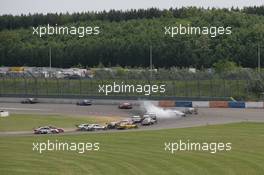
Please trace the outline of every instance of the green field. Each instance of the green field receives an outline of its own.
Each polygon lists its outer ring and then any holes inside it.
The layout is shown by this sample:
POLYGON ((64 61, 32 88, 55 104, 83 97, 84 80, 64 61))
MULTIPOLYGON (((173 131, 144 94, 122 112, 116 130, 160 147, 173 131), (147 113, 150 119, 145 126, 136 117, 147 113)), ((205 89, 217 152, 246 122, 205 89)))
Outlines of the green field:
POLYGON ((59 174, 67 175, 78 174, 104 174, 115 175, 119 174, 150 175, 165 175, 169 174, 176 175, 213 175, 252 175, 263 174, 264 170, 263 161, 264 163, 264 123, 236 123, 238 124, 217 125, 189 128, 154 131, 119 132, 113 133, 86 133, 79 135, 52 135, 30 136, 19 137, 13 136, 1 136, 0 141, 0 173, 6 175, 29 174, 50 174, 54 175, 59 174), (195 142, 232 142, 232 150, 228 152, 220 152, 213 154, 206 152, 178 152, 173 154, 164 151, 164 142, 176 142, 180 140, 195 142), (61 142, 100 142, 100 150, 81 154, 74 152, 65 151, 45 152, 41 154, 32 150, 32 142, 47 142, 48 138, 51 142, 57 140, 61 142))
POLYGON ((107 117, 99 117, 101 118, 88 116, 87 117, 79 116, 75 116, 45 115, 38 115, 18 114, 13 114, 8 117, 0 118, 0 132, 3 131, 30 131, 35 127, 50 125, 66 128, 74 128, 76 124, 85 123, 93 123, 95 122, 104 123, 112 119, 113 118, 107 117))

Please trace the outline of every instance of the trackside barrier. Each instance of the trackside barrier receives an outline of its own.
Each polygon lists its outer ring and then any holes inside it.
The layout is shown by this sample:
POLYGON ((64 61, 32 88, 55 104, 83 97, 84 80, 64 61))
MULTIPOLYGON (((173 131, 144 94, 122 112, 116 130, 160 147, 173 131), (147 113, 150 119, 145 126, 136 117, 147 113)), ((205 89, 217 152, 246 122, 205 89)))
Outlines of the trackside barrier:
POLYGON ((209 103, 209 107, 212 108, 228 108, 228 102, 226 101, 210 101, 209 103))
POLYGON ((245 102, 240 102, 242 101, 238 102, 240 101, 235 102, 237 101, 232 101, 228 102, 228 107, 231 108, 245 108, 245 102))
POLYGON ((205 108, 209 108, 209 101, 193 101, 192 104, 193 107, 205 108))
POLYGON ((264 102, 245 102, 245 107, 248 108, 264 108, 264 102))
POLYGON ((149 101, 152 105, 157 106, 159 105, 159 101, 149 101))
POLYGON ((192 107, 192 102, 190 101, 176 101, 175 104, 176 107, 192 107))
POLYGON ((155 106, 158 102, 158 106, 163 107, 190 107, 209 108, 264 108, 264 102, 253 102, 235 101, 174 101, 165 100, 161 101, 157 101, 159 102, 151 101, 153 102, 155 106))
POLYGON ((8 117, 10 115, 8 111, 0 111, 0 117, 8 117))
POLYGON ((157 104, 161 107, 175 107, 175 101, 159 101, 159 104, 157 104))

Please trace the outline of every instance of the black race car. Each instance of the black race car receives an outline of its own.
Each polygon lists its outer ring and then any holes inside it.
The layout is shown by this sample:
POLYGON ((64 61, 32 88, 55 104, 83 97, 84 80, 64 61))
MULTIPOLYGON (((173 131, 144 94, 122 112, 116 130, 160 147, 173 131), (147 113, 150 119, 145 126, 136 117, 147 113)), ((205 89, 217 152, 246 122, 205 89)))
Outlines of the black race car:
POLYGON ((121 122, 109 122, 111 123, 107 123, 106 127, 108 128, 106 129, 116 129, 120 123, 121 122))
POLYGON ((92 101, 90 100, 81 100, 77 102, 76 105, 83 106, 88 106, 92 105, 92 101))

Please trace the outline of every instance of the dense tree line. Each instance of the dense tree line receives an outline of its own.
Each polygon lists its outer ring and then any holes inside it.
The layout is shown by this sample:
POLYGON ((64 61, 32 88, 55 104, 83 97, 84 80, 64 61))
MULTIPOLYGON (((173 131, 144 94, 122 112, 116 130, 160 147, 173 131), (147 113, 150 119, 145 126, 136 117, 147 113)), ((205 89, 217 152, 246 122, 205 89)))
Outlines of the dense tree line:
MULTIPOLYGON (((0 30, 6 29, 27 28, 32 26, 36 26, 48 24, 54 25, 56 24, 61 25, 69 23, 83 22, 86 21, 100 20, 115 21, 117 22, 125 20, 137 19, 141 19, 146 18, 146 19, 159 18, 165 15, 169 12, 171 13, 173 17, 178 18, 182 18, 191 17, 197 14, 200 14, 207 11, 219 11, 217 8, 208 9, 192 7, 183 7, 181 8, 171 8, 167 10, 166 9, 162 10, 156 8, 142 9, 133 9, 125 11, 120 10, 116 10, 93 12, 86 12, 69 14, 69 13, 64 14, 60 13, 48 13, 47 15, 39 14, 26 14, 28 15, 23 14, 19 16, 8 15, 4 15, 0 16, 0 30)), ((242 9, 232 7, 231 9, 221 9, 220 11, 229 12, 238 12, 251 14, 264 15, 264 6, 256 6, 252 7, 245 7, 242 9)))
POLYGON ((251 14, 261 15, 264 15, 264 4, 263 6, 259 6, 258 8, 258 6, 250 7, 246 7, 242 10, 246 13, 251 14))
MULTIPOLYGON (((187 67, 206 68, 211 67, 216 62, 220 60, 228 60, 233 61, 238 65, 245 67, 257 67, 257 48, 258 44, 264 47, 264 17, 260 13, 253 10, 246 9, 205 9, 192 7, 186 8, 163 10, 156 9, 140 10, 99 12, 95 12, 70 14, 49 14, 45 15, 39 14, 24 16, 13 16, 5 15, 0 17, 0 65, 11 66, 49 66, 49 46, 52 50, 52 65, 58 67, 71 67, 78 64, 84 66, 92 67, 101 63, 106 66, 115 66, 115 65, 136 67, 140 66, 145 67, 149 66, 149 48, 151 44, 153 48, 153 63, 155 67, 187 67), (53 36, 45 36, 41 38, 32 34, 32 26, 44 25, 48 23, 51 25, 100 26, 101 33, 97 36, 88 36, 81 38, 74 36, 59 35, 53 36), (174 26, 180 24, 189 24, 193 26, 232 26, 232 35, 223 35, 212 38, 207 35, 178 35, 173 38, 164 35, 164 26, 174 26)), ((263 7, 251 7, 254 9, 260 9, 263 13, 263 7)), ((264 55, 263 48, 261 54, 264 55)))

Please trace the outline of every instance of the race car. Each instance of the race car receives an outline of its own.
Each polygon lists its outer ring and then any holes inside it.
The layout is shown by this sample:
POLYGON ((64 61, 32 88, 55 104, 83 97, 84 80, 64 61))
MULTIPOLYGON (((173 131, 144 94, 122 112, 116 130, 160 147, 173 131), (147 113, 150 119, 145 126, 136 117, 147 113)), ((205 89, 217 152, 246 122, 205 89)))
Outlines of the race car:
POLYGON ((142 118, 139 116, 132 116, 131 119, 133 122, 134 123, 141 123, 141 122, 143 118, 142 118))
POLYGON ((119 130, 124 129, 134 129, 138 128, 138 126, 134 124, 130 124, 125 122, 121 122, 117 127, 117 129, 121 129, 119 130))
POLYGON ((157 118, 156 114, 152 113, 148 113, 144 115, 143 116, 142 122, 145 118, 151 118, 154 123, 157 123, 157 118))
POLYGON ((177 117, 186 117, 186 114, 184 112, 174 109, 170 109, 172 110, 166 110, 170 112, 169 113, 173 114, 177 117))
POLYGON ((134 124, 133 120, 130 118, 126 118, 128 119, 124 119, 119 122, 120 125, 122 123, 125 124, 123 123, 128 124, 134 124))
POLYGON ((54 129, 58 131, 59 133, 63 133, 64 131, 64 129, 62 128, 58 128, 53 126, 49 126, 50 129, 54 129))
POLYGON ((21 103, 26 104, 33 104, 38 103, 38 100, 35 98, 29 98, 22 100, 21 103))
POLYGON ((87 123, 84 124, 76 125, 77 129, 77 131, 87 131, 89 124, 87 123))
POLYGON ((44 127, 40 127, 36 129, 34 129, 34 134, 56 134, 64 132, 65 131, 61 128, 57 128, 52 126, 46 126, 44 127))
POLYGON ((102 125, 96 124, 91 124, 87 126, 87 131, 91 131, 102 130, 106 130, 107 128, 107 127, 102 125))
POLYGON ((183 113, 187 115, 187 114, 192 115, 197 115, 198 113, 198 109, 196 108, 185 108, 183 112, 183 113))
POLYGON ((146 117, 142 120, 141 124, 144 125, 152 125, 156 123, 156 120, 155 120, 150 117, 146 117))
POLYGON ((118 108, 121 109, 132 109, 132 104, 127 102, 119 104, 118 108))
POLYGON ((90 100, 88 100, 84 99, 86 100, 81 100, 76 103, 76 105, 81 106, 88 106, 92 105, 92 101, 90 100))
POLYGON ((111 122, 106 124, 108 125, 106 126, 108 130, 109 129, 116 129, 117 127, 120 123, 121 122, 111 122))

